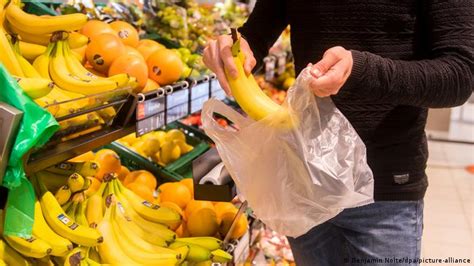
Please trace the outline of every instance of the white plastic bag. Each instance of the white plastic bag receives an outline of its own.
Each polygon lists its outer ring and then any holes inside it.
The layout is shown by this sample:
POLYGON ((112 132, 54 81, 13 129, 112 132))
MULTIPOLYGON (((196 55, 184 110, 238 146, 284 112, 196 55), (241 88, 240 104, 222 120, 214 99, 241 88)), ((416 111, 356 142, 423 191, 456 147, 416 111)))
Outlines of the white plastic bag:
POLYGON ((258 218, 275 231, 288 236, 297 237, 306 233, 313 227, 331 219, 344 209, 363 205, 373 202, 373 178, 372 173, 366 161, 366 149, 361 139, 345 117, 335 106, 330 98, 316 98, 307 87, 311 76, 306 68, 299 76, 295 84, 289 91, 284 105, 294 112, 299 121, 297 128, 288 130, 270 127, 264 120, 256 121, 245 117, 218 100, 211 99, 205 103, 202 112, 203 127, 207 135, 215 142, 219 154, 242 196, 246 199, 258 218), (239 130, 221 127, 213 118, 214 113, 220 114, 235 123, 239 130))

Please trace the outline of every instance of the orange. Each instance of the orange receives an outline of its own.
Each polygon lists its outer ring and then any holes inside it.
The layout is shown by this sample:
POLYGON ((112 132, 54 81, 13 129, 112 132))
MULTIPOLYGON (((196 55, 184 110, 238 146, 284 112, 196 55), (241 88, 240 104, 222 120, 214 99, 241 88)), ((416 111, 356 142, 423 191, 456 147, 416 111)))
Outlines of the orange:
POLYGON ((214 236, 218 232, 219 226, 218 226, 216 214, 214 210, 209 208, 203 208, 193 212, 189 218, 188 216, 187 224, 187 228, 191 236, 195 237, 204 236, 214 236))
POLYGON ((159 192, 162 192, 166 189, 172 186, 173 182, 166 182, 168 183, 164 183, 159 186, 158 189, 159 192))
POLYGON ((93 152, 91 151, 84 153, 73 158, 67 161, 72 162, 81 162, 90 161, 94 160, 95 156, 93 152))
POLYGON ((152 190, 156 190, 155 189, 157 185, 157 181, 154 175, 151 173, 145 170, 142 170, 138 172, 140 172, 135 178, 133 182, 133 183, 137 183, 142 184, 146 186, 152 190))
POLYGON ((91 39, 95 36, 100 34, 107 33, 116 35, 116 33, 109 24, 99 20, 90 20, 81 28, 80 33, 90 38, 91 39))
POLYGON ((185 178, 180 181, 180 183, 184 184, 189 190, 194 199, 194 182, 193 178, 185 178))
POLYGON ((143 93, 156 90, 161 87, 160 86, 157 82, 156 82, 153 80, 148 78, 145 86, 142 90, 141 92, 143 93))
POLYGON ((160 202, 160 204, 158 204, 162 207, 165 207, 176 211, 177 212, 181 215, 182 218, 184 214, 182 209, 176 204, 172 202, 166 201, 168 202, 160 202))
POLYGON ((138 57, 144 61, 145 62, 146 62, 145 59, 141 53, 133 47, 126 45, 125 46, 126 54, 133 55, 137 56, 138 57))
POLYGON ((133 183, 129 183, 126 187, 132 191, 138 196, 141 198, 150 202, 152 202, 155 200, 153 196, 153 192, 150 188, 143 184, 139 183, 131 182, 133 183))
POLYGON ((190 236, 188 230, 187 231, 187 226, 185 222, 183 221, 179 227, 177 228, 175 232, 179 238, 188 237, 190 236))
POLYGON ((122 165, 120 171, 117 173, 118 177, 117 177, 121 182, 122 180, 122 183, 125 178, 130 172, 128 168, 122 165))
POLYGON ((86 56, 89 63, 98 71, 106 74, 108 70, 113 61, 117 58, 117 56, 125 53, 125 47, 120 38, 115 35, 108 33, 100 34, 95 36, 88 45, 86 49, 86 56))
POLYGON ((126 22, 120 21, 115 21, 110 24, 110 25, 112 29, 116 31, 118 36, 126 46, 127 45, 134 47, 138 46, 139 41, 139 37, 138 32, 133 26, 126 22))
POLYGON ((152 174, 147 171, 143 170, 140 170, 136 171, 131 171, 125 178, 122 183, 126 186, 127 185, 130 183, 134 182, 138 176, 142 175, 146 175, 149 174, 153 176, 152 174))
POLYGON ((238 210, 232 203, 228 202, 218 202, 218 203, 214 205, 218 219, 219 225, 221 222, 222 215, 228 212, 236 213, 238 210))
POLYGON ((215 209, 213 205, 210 201, 203 201, 195 200, 191 200, 187 205, 185 211, 185 217, 188 218, 191 216, 194 211, 204 208, 215 209))
MULTIPOLYGON (((239 218, 236 225, 233 230, 231 234, 231 239, 238 239, 244 235, 247 231, 248 227, 248 222, 247 218, 244 214, 239 217, 239 218)), ((221 218, 222 220, 219 229, 220 234, 224 236, 226 235, 230 228, 237 212, 237 210, 234 212, 227 212, 223 214, 221 218)))
POLYGON ((152 54, 148 57, 147 62, 149 77, 157 82, 161 85, 168 85, 173 83, 177 81, 180 77, 183 71, 184 67, 182 61, 178 55, 174 52, 170 50, 166 49, 160 49, 152 54))
POLYGON ((96 178, 102 181, 103 177, 108 174, 115 173, 119 173, 121 169, 121 164, 119 156, 112 150, 108 149, 102 149, 95 154, 95 158, 94 160, 98 163, 100 167, 99 170, 96 175, 96 178))
POLYGON ((148 71, 146 63, 139 57, 134 55, 124 54, 117 57, 112 63, 108 71, 108 76, 112 76, 117 74, 126 73, 130 76, 135 77, 137 80, 139 88, 144 88, 148 79, 147 71, 148 71))
POLYGON ((166 49, 163 45, 155 41, 146 39, 142 39, 144 40, 140 40, 138 45, 136 48, 143 56, 146 61, 150 55, 155 52, 161 49, 166 49))
POLYGON ((191 194, 185 185, 182 184, 178 182, 175 182, 168 186, 165 190, 160 193, 161 201, 163 202, 170 201, 175 203, 182 209, 184 209, 188 203, 192 199, 191 194))

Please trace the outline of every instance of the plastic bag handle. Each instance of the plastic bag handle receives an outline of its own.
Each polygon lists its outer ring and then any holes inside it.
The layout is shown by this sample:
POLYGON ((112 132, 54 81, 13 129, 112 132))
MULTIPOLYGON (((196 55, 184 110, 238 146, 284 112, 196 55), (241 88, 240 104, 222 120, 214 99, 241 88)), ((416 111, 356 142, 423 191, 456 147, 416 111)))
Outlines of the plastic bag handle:
POLYGON ((222 127, 214 118, 213 114, 217 113, 225 117, 234 124, 240 129, 241 129, 249 125, 248 121, 246 121, 246 118, 230 107, 218 100, 213 98, 212 98, 205 102, 203 107, 201 116, 203 127, 207 134, 211 135, 228 136, 232 135, 233 136, 237 135, 239 132, 228 127, 222 127))

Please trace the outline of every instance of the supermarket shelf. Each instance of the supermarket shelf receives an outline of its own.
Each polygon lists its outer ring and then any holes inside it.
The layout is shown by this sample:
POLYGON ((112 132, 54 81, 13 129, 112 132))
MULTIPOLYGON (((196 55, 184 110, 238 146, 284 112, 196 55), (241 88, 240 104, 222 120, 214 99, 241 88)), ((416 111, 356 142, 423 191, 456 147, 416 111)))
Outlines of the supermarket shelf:
POLYGON ((74 157, 83 153, 87 152, 105 145, 129 134, 135 132, 135 126, 132 125, 127 127, 123 127, 117 126, 103 129, 80 137, 69 141, 63 142, 53 146, 47 146, 47 148, 34 153, 29 156, 25 169, 26 173, 28 174, 36 172, 74 157))

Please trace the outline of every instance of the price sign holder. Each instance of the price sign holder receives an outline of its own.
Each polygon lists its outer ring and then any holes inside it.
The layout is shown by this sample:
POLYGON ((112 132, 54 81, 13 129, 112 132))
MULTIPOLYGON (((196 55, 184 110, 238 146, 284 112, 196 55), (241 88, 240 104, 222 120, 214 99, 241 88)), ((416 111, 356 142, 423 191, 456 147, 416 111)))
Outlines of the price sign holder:
POLYGON ((166 124, 173 122, 182 118, 189 115, 190 104, 189 99, 189 92, 190 94, 189 83, 185 80, 181 90, 174 91, 173 87, 169 86, 165 86, 166 98, 166 124))
POLYGON ((146 99, 145 95, 141 94, 141 93, 137 95, 138 99, 136 109, 136 135, 141 136, 164 126, 166 121, 165 117, 166 113, 166 101, 164 95, 165 94, 164 90, 160 88, 157 92, 156 96, 150 99, 146 99))

